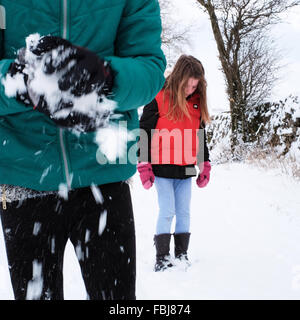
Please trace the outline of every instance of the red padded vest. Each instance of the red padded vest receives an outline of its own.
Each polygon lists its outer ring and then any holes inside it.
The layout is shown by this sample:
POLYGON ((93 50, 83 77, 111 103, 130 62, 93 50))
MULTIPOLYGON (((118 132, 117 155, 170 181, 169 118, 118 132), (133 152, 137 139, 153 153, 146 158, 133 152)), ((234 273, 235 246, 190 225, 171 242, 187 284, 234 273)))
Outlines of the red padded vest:
POLYGON ((197 134, 200 127, 200 120, 201 116, 200 105, 200 98, 199 94, 195 94, 187 100, 189 113, 190 113, 190 119, 185 115, 182 120, 176 122, 167 119, 166 116, 169 104, 169 95, 165 93, 165 101, 163 101, 163 96, 164 90, 162 90, 156 95, 156 100, 158 105, 159 117, 157 123, 151 142, 151 164, 162 164, 185 165, 196 164, 196 159, 199 147, 198 144, 199 140, 197 134))

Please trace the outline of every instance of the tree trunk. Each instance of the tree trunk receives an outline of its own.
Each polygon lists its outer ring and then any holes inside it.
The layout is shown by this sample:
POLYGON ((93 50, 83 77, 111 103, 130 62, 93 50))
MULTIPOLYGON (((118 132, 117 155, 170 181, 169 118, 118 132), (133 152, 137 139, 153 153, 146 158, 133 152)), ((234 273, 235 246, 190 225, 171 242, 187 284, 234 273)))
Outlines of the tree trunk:
POLYGON ((215 9, 210 0, 206 2, 202 0, 197 1, 204 6, 207 11, 209 16, 214 36, 217 46, 219 54, 219 60, 220 60, 225 77, 227 87, 227 91, 230 103, 231 119, 232 130, 231 139, 231 148, 233 155, 235 155, 235 151, 240 141, 244 141, 245 135, 245 129, 244 104, 240 102, 242 101, 242 84, 238 76, 238 67, 237 60, 230 62, 230 58, 226 49, 224 41, 222 34, 215 11, 215 9))

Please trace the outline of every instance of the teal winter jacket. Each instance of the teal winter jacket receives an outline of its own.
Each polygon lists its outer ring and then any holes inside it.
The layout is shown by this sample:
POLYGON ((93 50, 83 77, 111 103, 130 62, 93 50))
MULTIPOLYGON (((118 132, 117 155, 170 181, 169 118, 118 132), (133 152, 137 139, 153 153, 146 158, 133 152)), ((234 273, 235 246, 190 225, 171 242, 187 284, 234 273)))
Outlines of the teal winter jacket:
MULTIPOLYGON (((137 108, 150 102, 161 88, 164 80, 165 58, 161 50, 161 24, 158 0, 0 0, 0 4, 6 17, 6 30, 1 35, 1 42, 4 46, 4 55, 0 63, 0 77, 4 78, 11 62, 15 59, 17 50, 25 45, 25 38, 30 34, 51 35, 63 37, 75 44, 89 49, 110 62, 115 75, 112 99, 117 102, 115 122, 121 121, 127 125, 127 129, 132 130, 139 127, 138 121, 137 108)), ((100 151, 95 139, 95 132, 77 134, 71 130, 60 128, 49 118, 31 107, 27 107, 13 98, 8 98, 5 94, 2 82, 0 88, 0 184, 13 185, 42 191, 59 190, 61 184, 65 184, 70 188, 76 188, 126 180, 136 172, 135 161, 118 161, 105 163, 97 161, 100 151)), ((136 140, 128 141, 127 150, 135 150, 136 140)))

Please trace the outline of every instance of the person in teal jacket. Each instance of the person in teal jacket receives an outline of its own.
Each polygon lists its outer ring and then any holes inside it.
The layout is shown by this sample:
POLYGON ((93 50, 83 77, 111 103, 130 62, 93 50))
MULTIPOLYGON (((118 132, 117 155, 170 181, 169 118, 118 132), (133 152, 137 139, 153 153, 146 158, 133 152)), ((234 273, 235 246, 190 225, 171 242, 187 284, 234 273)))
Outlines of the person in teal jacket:
MULTIPOLYGON (((161 47, 161 24, 158 0, 95 0, 91 1, 69 0, 42 1, 38 0, 0 0, 1 9, 0 112, 0 161, 1 217, 11 278, 15 299, 63 299, 63 283, 62 270, 64 249, 68 238, 73 243, 80 265, 87 293, 89 299, 135 299, 135 233, 130 191, 126 180, 136 172, 136 159, 129 159, 128 152, 122 160, 118 158, 104 163, 98 160, 107 157, 97 142, 96 129, 92 127, 79 134, 72 127, 72 123, 85 124, 85 117, 69 118, 69 122, 57 122, 47 107, 47 101, 40 96, 36 98, 29 89, 30 85, 20 64, 15 62, 18 49, 25 47, 25 38, 32 34, 40 34, 46 42, 41 44, 39 54, 44 54, 55 47, 47 45, 54 39, 76 52, 77 65, 65 74, 62 88, 77 85, 73 80, 81 79, 79 90, 94 88, 94 83, 87 85, 82 76, 88 70, 100 78, 109 71, 109 94, 105 97, 116 104, 110 121, 116 125, 125 123, 129 131, 139 128, 137 108, 150 102, 162 87, 166 62, 161 47), (23 74, 26 91, 25 98, 8 96, 4 81, 8 75, 23 74)), ((136 141, 128 139, 126 151, 135 148, 136 141)))

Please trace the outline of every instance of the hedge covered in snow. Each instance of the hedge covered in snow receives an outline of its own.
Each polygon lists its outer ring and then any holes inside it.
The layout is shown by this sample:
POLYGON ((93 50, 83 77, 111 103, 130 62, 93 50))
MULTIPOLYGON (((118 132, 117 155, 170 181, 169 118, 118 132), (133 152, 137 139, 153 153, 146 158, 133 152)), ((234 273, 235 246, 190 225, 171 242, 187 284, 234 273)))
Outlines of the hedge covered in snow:
MULTIPOLYGON (((268 103, 252 108, 246 113, 247 131, 247 141, 240 143, 238 150, 241 159, 247 159, 255 154, 265 155, 266 158, 272 154, 272 159, 277 158, 278 160, 283 159, 291 161, 296 166, 300 177, 300 103, 298 97, 290 96, 283 101, 268 103)), ((218 163, 227 161, 232 159, 230 144, 231 124, 230 112, 224 112, 212 117, 212 121, 207 127, 207 133, 208 143, 210 150, 211 160, 218 163)))

